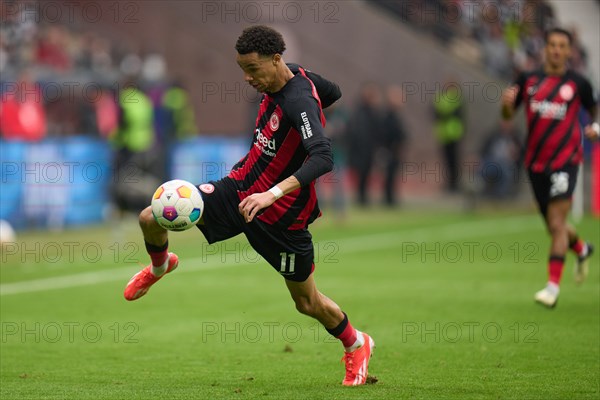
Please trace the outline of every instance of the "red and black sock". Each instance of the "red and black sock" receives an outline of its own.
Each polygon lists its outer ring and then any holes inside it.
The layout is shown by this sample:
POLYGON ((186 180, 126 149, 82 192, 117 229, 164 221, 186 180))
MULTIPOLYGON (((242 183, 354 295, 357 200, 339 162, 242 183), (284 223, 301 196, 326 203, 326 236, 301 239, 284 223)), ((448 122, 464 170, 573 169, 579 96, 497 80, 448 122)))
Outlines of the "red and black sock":
POLYGON ((582 240, 580 238, 576 237, 574 240, 569 243, 569 245, 570 249, 580 257, 585 256, 586 247, 587 247, 586 243, 582 240))
POLYGON ((349 322, 347 315, 344 313, 344 318, 336 328, 330 329, 325 328, 331 335, 339 339, 342 343, 345 348, 350 348, 356 344, 358 337, 358 333, 349 322))
POLYGON ((168 241, 162 246, 158 246, 145 242, 145 246, 148 253, 152 261, 152 266, 158 267, 163 265, 168 258, 168 241))
POLYGON ((560 282, 561 277, 564 266, 565 256, 551 255, 549 259, 548 269, 549 277, 549 282, 556 284, 558 286, 560 282))

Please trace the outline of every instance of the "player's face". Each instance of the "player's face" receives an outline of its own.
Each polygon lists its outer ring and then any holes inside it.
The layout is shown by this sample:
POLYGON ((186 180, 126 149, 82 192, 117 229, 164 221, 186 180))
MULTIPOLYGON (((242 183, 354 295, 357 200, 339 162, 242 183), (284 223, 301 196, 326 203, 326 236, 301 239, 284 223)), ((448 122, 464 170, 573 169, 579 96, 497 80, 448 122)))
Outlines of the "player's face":
POLYGON ((568 37, 566 35, 559 33, 553 33, 549 35, 545 48, 546 63, 550 64, 554 68, 561 68, 566 65, 568 59, 570 55, 571 50, 568 37))
POLYGON ((262 56, 255 52, 247 54, 237 54, 237 62, 244 73, 244 80, 247 82, 259 92, 269 92, 269 89, 275 81, 277 72, 275 58, 279 55, 269 56, 262 56))

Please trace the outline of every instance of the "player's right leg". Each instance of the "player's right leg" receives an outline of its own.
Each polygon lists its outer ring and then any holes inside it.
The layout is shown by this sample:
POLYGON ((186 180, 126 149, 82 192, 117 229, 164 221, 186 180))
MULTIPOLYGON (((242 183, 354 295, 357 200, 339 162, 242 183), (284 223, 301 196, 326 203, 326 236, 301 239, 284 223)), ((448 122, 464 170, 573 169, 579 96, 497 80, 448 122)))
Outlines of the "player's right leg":
POLYGON ((158 225, 152 214, 151 207, 148 207, 139 214, 139 222, 143 235, 146 249, 151 259, 151 264, 145 267, 131 278, 126 286, 124 293, 124 297, 129 301, 136 300, 145 295, 153 284, 162 278, 165 274, 170 272, 177 268, 178 264, 178 257, 173 253, 168 253, 168 234, 166 230, 158 225))
POLYGON ((556 305, 560 291, 559 287, 564 267, 565 258, 568 248, 568 239, 569 237, 567 223, 567 219, 568 213, 571 207, 571 202, 570 198, 559 198, 549 202, 547 206, 545 218, 547 228, 551 236, 551 242, 548 269, 549 278, 546 287, 535 294, 535 300, 541 304, 551 308, 556 305))

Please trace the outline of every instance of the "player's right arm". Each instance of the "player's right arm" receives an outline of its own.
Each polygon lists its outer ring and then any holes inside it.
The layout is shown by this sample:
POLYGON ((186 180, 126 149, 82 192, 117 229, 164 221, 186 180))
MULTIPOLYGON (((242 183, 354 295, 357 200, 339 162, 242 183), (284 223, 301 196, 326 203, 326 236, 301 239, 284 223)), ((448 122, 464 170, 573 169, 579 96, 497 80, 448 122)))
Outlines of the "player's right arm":
POLYGON ((502 116, 504 120, 511 119, 514 115, 515 111, 522 99, 522 91, 525 84, 525 78, 524 74, 520 74, 515 83, 504 90, 501 100, 502 104, 502 116))
POLYGON ((513 85, 504 90, 502 97, 502 117, 506 120, 511 119, 514 115, 516 107, 515 106, 517 95, 519 91, 519 87, 517 85, 513 85))

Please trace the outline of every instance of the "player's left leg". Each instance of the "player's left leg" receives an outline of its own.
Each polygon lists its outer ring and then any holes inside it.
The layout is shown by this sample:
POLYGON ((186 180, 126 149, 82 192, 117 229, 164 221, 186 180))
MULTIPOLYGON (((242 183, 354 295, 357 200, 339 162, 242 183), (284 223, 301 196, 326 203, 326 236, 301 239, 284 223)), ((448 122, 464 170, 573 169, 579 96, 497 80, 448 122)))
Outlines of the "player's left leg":
POLYGON ((375 343, 367 334, 357 331, 350 323, 347 317, 336 303, 318 291, 313 277, 314 263, 314 247, 311 234, 307 229, 296 230, 278 229, 256 219, 249 223, 244 223, 244 233, 252 247, 284 278, 288 289, 298 311, 314 318, 324 325, 327 331, 341 341, 346 351, 343 359, 346 364, 346 374, 343 384, 347 386, 354 386, 366 383, 369 360, 375 343))
POLYGON ((345 349, 344 360, 346 368, 346 374, 342 383, 346 386, 355 386, 365 384, 367 379, 369 362, 375 344, 370 336, 353 328, 349 321, 347 316, 336 303, 318 291, 312 273, 305 281, 299 282, 286 279, 286 284, 297 309, 301 313, 317 319, 326 329, 329 333, 341 341, 345 349))
POLYGON ((570 198, 561 198, 550 201, 548 204, 545 217, 546 226, 551 236, 551 242, 548 266, 548 273, 549 277, 547 285, 544 289, 536 293, 535 298, 536 301, 548 307, 555 307, 558 298, 560 281, 564 267, 565 256, 568 250, 569 240, 569 234, 567 221, 567 217, 571 206, 571 202, 570 198))
POLYGON ((589 267, 589 263, 588 261, 593 252, 594 248, 592 244, 581 239, 577 233, 574 227, 569 224, 567 224, 569 247, 575 254, 577 258, 574 274, 575 282, 579 284, 585 280, 588 274, 589 267))

